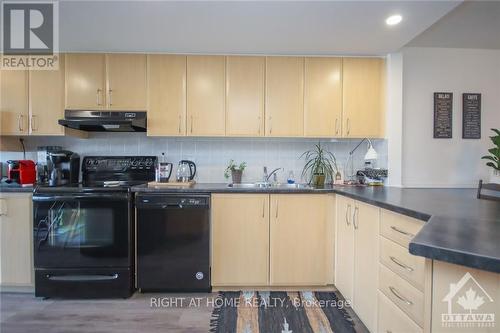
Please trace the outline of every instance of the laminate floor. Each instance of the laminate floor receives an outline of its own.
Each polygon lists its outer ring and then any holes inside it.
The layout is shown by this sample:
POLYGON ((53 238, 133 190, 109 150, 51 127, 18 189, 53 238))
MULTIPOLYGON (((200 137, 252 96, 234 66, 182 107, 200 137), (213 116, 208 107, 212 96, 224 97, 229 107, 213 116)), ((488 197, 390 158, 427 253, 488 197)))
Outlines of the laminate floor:
MULTIPOLYGON (((169 294, 149 293, 145 294, 137 293, 128 299, 84 300, 41 299, 35 297, 30 293, 19 293, 1 292, 0 297, 0 333, 111 333, 115 332, 126 333, 154 333, 158 332, 179 333, 208 333, 213 306, 210 302, 218 294, 169 294), (178 304, 171 304, 175 299, 178 304)), ((349 307, 348 312, 357 325, 357 332, 368 332, 353 311, 349 307)))

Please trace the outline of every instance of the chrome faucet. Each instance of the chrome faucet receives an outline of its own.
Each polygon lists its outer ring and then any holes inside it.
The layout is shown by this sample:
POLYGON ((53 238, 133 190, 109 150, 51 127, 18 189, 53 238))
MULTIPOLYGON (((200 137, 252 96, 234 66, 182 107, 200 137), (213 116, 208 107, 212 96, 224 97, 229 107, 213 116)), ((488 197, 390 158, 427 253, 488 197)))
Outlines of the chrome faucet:
POLYGON ((277 181, 277 172, 281 170, 284 170, 284 168, 277 168, 272 171, 267 175, 267 167, 264 167, 265 182, 268 183, 269 183, 269 181, 270 177, 274 175, 274 179, 273 177, 275 184, 277 181))

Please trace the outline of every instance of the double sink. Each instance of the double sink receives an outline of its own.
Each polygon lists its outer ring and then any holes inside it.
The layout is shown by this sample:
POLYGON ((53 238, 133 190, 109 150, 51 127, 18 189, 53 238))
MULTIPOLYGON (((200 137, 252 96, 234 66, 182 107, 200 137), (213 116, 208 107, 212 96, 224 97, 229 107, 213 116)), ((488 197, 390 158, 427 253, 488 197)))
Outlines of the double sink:
POLYGON ((313 187, 307 184, 300 184, 296 183, 292 184, 284 183, 276 183, 278 184, 266 183, 261 182, 259 183, 248 183, 228 184, 228 188, 253 189, 275 189, 298 190, 304 190, 313 189, 313 187))

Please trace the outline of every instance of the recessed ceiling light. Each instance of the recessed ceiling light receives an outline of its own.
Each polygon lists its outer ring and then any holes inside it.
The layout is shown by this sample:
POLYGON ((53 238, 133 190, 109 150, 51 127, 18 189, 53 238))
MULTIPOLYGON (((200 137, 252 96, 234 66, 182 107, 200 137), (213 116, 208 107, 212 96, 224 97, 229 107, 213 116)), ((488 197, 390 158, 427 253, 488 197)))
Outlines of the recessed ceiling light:
POLYGON ((400 15, 392 15, 388 17, 385 22, 386 22, 387 25, 395 25, 399 24, 402 20, 402 16, 400 15))

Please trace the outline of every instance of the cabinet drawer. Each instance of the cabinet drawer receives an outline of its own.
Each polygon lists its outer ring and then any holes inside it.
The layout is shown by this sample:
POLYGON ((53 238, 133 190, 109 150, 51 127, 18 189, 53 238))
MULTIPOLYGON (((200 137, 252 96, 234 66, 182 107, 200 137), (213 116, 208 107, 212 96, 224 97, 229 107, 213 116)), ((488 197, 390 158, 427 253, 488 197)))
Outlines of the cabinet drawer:
POLYGON ((424 294, 383 265, 379 263, 379 290, 383 292, 387 297, 420 326, 423 327, 424 307, 424 294))
POLYGON ((408 248, 409 242, 418 232, 422 227, 424 222, 402 215, 398 214, 385 210, 381 210, 380 234, 389 239, 401 245, 406 248, 408 248))
POLYGON ((425 259, 422 257, 415 256, 409 253, 407 248, 405 248, 394 242, 382 236, 380 238, 380 262, 408 281, 419 290, 424 291, 424 281, 425 259))
POLYGON ((382 293, 379 290, 378 295, 378 327, 377 332, 384 333, 390 332, 395 333, 421 333, 424 331, 382 293))

